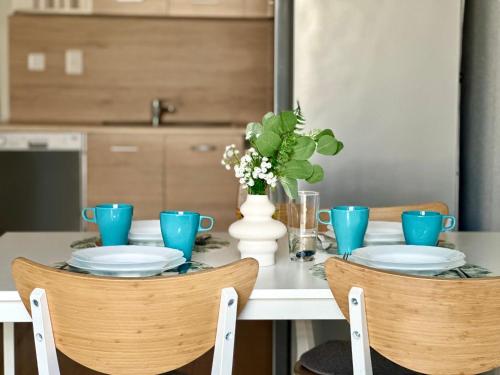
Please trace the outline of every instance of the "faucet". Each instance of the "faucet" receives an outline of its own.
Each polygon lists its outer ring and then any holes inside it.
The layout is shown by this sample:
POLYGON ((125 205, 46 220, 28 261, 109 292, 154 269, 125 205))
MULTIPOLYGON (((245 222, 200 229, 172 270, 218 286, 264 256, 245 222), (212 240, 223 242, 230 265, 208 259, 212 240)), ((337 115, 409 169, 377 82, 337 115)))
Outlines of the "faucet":
POLYGON ((166 103, 163 99, 156 98, 151 101, 151 121, 153 127, 158 127, 161 123, 163 113, 173 113, 177 110, 173 104, 166 103))

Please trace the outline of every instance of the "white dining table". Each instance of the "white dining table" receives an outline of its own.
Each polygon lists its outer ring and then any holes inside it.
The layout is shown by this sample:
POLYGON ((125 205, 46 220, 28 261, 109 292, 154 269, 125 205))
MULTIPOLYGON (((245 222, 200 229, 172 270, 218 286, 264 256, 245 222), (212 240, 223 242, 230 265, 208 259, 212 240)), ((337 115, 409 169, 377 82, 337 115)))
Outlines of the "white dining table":
MULTIPOLYGON (((314 261, 303 263, 289 261, 287 240, 282 238, 279 242, 275 265, 260 268, 256 284, 247 304, 238 318, 246 320, 290 320, 294 321, 313 320, 334 320, 345 319, 338 306, 325 280, 313 275, 310 269, 313 264, 322 262, 332 255, 325 252, 318 252, 314 261)), ((50 265, 67 260, 73 250, 69 247, 72 242, 96 235, 88 232, 9 232, 0 237, 0 322, 3 322, 4 370, 5 375, 14 375, 14 322, 31 322, 29 314, 22 303, 12 280, 10 268, 12 260, 18 257, 25 257, 46 265, 50 265)), ((456 245, 454 246, 465 253, 467 262, 487 268, 496 275, 500 275, 500 233, 486 232, 449 232, 444 239, 456 245)), ((213 233, 214 238, 228 240, 230 245, 217 249, 208 249, 203 252, 193 252, 193 260, 217 267, 240 259, 236 241, 224 233, 213 233)))

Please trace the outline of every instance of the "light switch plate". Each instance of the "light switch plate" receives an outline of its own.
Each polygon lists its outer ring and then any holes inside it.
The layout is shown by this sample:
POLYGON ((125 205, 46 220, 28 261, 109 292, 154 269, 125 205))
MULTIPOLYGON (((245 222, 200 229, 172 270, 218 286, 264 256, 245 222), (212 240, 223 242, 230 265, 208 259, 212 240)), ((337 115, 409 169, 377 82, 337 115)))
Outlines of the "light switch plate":
POLYGON ((29 71, 44 71, 45 69, 45 54, 43 53, 34 53, 34 52, 28 54, 27 63, 27 67, 29 71))
POLYGON ((82 50, 76 49, 69 49, 65 51, 65 73, 69 75, 79 75, 83 74, 83 54, 82 50))

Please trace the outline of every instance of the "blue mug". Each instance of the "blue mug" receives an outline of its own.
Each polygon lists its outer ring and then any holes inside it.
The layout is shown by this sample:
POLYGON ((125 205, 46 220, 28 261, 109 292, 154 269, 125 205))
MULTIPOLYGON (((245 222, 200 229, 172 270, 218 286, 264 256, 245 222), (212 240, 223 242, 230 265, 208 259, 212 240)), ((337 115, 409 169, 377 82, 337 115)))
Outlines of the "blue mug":
POLYGON ((318 219, 322 224, 332 225, 335 233, 339 254, 350 254, 354 250, 363 246, 363 242, 368 224, 369 216, 369 208, 362 206, 338 206, 328 210, 319 210, 318 215, 318 219), (320 216, 321 213, 329 213, 329 221, 323 221, 320 216))
POLYGON ((132 222, 133 212, 133 206, 129 204, 114 204, 110 203, 108 204, 100 204, 93 208, 84 208, 82 211, 82 216, 85 221, 92 223, 96 223, 99 229, 103 246, 124 245, 128 244, 128 236, 132 222), (87 215, 90 210, 93 214, 91 218, 87 215))
POLYGON ((187 261, 191 260, 192 252, 195 242, 197 233, 201 231, 208 231, 212 229, 215 221, 213 217, 200 215, 199 213, 186 211, 162 211, 160 214, 160 222, 162 237, 166 247, 177 249, 182 251, 187 261), (202 226, 202 220, 209 220, 209 225, 206 227, 202 226))
POLYGON ((411 245, 435 246, 439 240, 439 236, 441 232, 451 231, 455 227, 456 221, 455 217, 448 215, 442 215, 441 213, 433 211, 405 211, 402 215, 402 223, 406 244, 411 245), (445 225, 446 221, 449 221, 448 225, 445 225))

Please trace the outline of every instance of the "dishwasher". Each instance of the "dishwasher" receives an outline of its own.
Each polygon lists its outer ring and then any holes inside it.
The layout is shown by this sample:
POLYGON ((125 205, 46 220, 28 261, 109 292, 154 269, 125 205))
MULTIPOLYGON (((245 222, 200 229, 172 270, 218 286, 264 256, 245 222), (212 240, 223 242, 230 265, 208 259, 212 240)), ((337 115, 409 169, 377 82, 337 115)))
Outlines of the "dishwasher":
POLYGON ((0 132, 0 234, 9 231, 78 231, 82 229, 82 222, 80 218, 80 211, 85 203, 86 157, 86 146, 85 135, 78 133, 46 133, 0 132))

